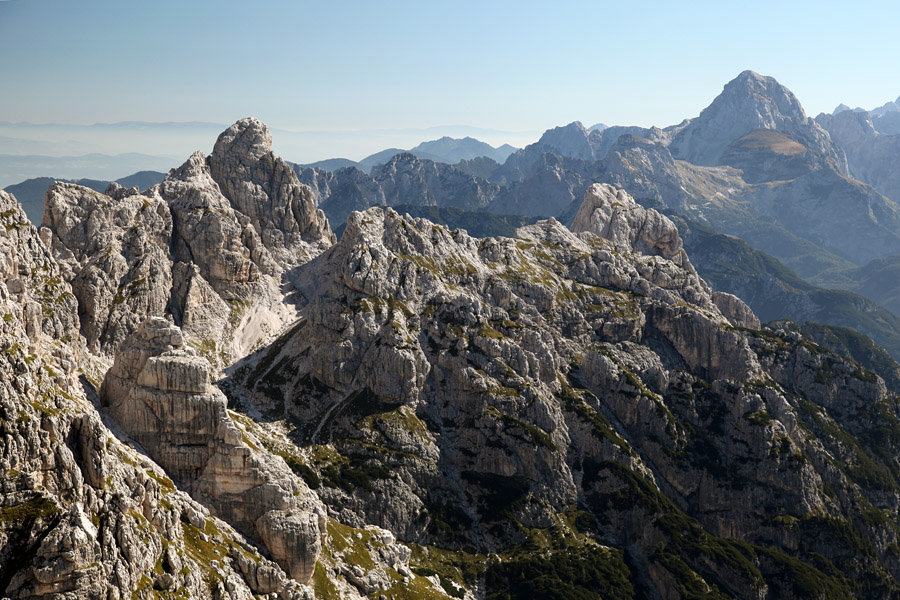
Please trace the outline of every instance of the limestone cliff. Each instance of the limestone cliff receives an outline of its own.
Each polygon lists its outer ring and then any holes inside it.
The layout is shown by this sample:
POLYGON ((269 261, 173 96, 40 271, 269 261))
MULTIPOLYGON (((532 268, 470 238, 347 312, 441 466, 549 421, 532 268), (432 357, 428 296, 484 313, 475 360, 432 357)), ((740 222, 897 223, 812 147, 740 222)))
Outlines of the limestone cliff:
POLYGON ((252 538, 265 544, 274 559, 298 582, 307 583, 312 575, 325 533, 325 515, 317 499, 303 483, 296 480, 283 461, 257 450, 227 414, 225 396, 209 382, 209 363, 185 348, 180 330, 163 319, 150 317, 121 346, 100 390, 100 397, 118 424, 153 457, 178 484, 207 506, 214 507, 217 514, 252 538))
POLYGON ((79 345, 76 300, 52 256, 11 196, 0 194, 0 206, 5 227, 0 233, 3 260, 0 269, 0 425, 0 596, 7 598, 152 598, 168 595, 183 597, 248 600, 258 594, 285 600, 312 598, 312 590, 289 579, 284 572, 237 532, 178 489, 163 470, 113 432, 114 428, 91 401, 92 386, 78 373, 84 347, 79 345))
POLYGON ((122 341, 148 316, 171 316, 185 331, 188 342, 216 366, 224 366, 272 336, 296 315, 287 299, 293 289, 282 281, 286 272, 314 257, 335 240, 323 213, 314 207, 310 190, 299 183, 292 169, 272 154, 269 130, 256 119, 243 119, 221 135, 210 158, 196 152, 180 167, 171 171, 162 183, 142 193, 112 184, 105 195, 74 184, 55 183, 47 192, 42 232, 78 302, 82 333, 92 351, 111 358, 122 341))
MULTIPOLYGON (((419 568, 455 574, 453 581, 488 597, 510 586, 534 595, 541 572, 574 595, 581 585, 547 573, 526 547, 558 565, 567 552, 578 551, 651 596, 683 597, 690 586, 736 597, 815 596, 822 591, 866 595, 856 582, 873 576, 881 598, 898 584, 889 546, 897 541, 888 517, 869 520, 871 505, 884 515, 898 507, 897 464, 870 436, 869 420, 897 432, 896 397, 880 378, 791 330, 756 331, 755 315, 734 296, 711 293, 693 269, 672 222, 609 186, 590 188, 571 232, 553 219, 520 229, 515 239, 478 239, 380 208, 352 214, 342 240, 305 271, 309 303, 300 322, 271 347, 238 367, 233 377, 234 392, 270 419, 287 419, 301 458, 331 514, 350 524, 374 523, 389 528, 402 540, 423 544, 419 568), (454 548, 457 561, 475 561, 485 552, 497 557, 461 573, 435 558, 443 549, 454 548), (824 551, 826 561, 848 571, 848 582, 831 577, 809 553, 824 551), (848 554, 837 541, 847 528, 865 532, 848 554), (794 591, 788 572, 809 574, 809 589, 794 591)), ((611 580, 600 577, 591 589, 611 590, 611 580)))

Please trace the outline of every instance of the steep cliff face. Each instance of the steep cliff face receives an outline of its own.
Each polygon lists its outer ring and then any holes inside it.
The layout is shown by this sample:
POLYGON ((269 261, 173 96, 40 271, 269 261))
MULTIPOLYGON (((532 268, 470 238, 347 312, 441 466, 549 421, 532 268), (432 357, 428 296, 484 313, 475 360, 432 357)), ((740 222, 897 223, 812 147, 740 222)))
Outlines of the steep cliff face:
POLYGON ((3 260, 0 270, 0 444, 0 595, 10 598, 152 598, 167 595, 196 598, 224 598, 248 600, 257 594, 286 599, 312 598, 312 590, 290 580, 283 571, 234 530, 176 488, 163 470, 110 430, 107 421, 86 394, 91 384, 79 380, 80 346, 75 298, 53 259, 11 196, 1 195, 3 228, 0 232, 3 260))
POLYGON ((309 168, 295 167, 299 180, 313 189, 313 197, 316 203, 325 213, 334 226, 346 221, 347 215, 354 210, 364 210, 372 206, 384 205, 387 201, 382 186, 368 174, 353 166, 329 172, 319 168, 309 168))
POLYGON ((414 204, 447 206, 472 210, 486 207, 497 191, 496 186, 474 176, 465 173, 452 166, 421 159, 409 153, 395 155, 387 164, 373 169, 372 176, 381 186, 390 204, 414 204))
POLYGON ((79 308, 81 330, 91 351, 110 357, 125 338, 148 316, 171 316, 185 331, 189 342, 216 366, 223 366, 268 339, 296 316, 285 297, 293 291, 282 283, 285 272, 311 259, 335 241, 323 213, 313 205, 310 189, 300 184, 291 168, 272 154, 269 130, 256 119, 243 119, 222 134, 209 158, 198 152, 143 195, 113 184, 104 195, 74 184, 55 183, 47 192, 42 235, 60 264, 63 278, 71 283, 79 308))
MULTIPOLYGON (((542 551, 552 565, 574 548, 649 594, 676 597, 701 589, 743 597, 815 596, 818 591, 886 596, 897 586, 889 547, 897 537, 885 518, 866 521, 870 505, 892 511, 900 499, 891 481, 898 466, 868 435, 868 418, 894 432, 896 399, 877 376, 788 330, 758 332, 752 311, 732 295, 712 294, 693 269, 672 222, 608 186, 590 188, 571 232, 553 219, 520 229, 515 239, 477 239, 379 208, 352 215, 341 241, 307 269, 309 304, 297 327, 234 372, 234 392, 270 418, 285 419, 328 511, 348 524, 374 523, 390 528, 400 539, 425 545, 414 553, 413 568, 437 570, 488 597, 512 586, 535 593, 542 570, 532 553, 542 551), (858 584, 826 574, 828 562, 879 583, 858 584), (847 529, 860 532, 859 548, 846 552, 831 544, 847 529), (787 573, 804 573, 810 588, 798 591, 787 573), (479 551, 497 554, 477 567, 479 551), (449 564, 440 547, 457 550, 449 564), (810 552, 827 552, 818 564, 810 552), (608 548, 598 559, 596 542, 608 548), (556 543, 540 537, 552 530, 556 543)), ((611 575, 593 581, 594 591, 614 580, 611 575)), ((559 583, 574 594, 590 585, 559 583)))
POLYGON ((4 284, 8 295, 9 321, 14 320, 23 326, 30 341, 40 347, 47 338, 63 342, 75 342, 78 335, 77 304, 59 266, 30 223, 15 198, 10 194, 0 191, 0 221, 5 229, 0 237, 0 280, 4 284))
MULTIPOLYGON (((834 115, 819 115, 816 120, 846 152, 851 173, 860 180, 871 185, 880 192, 896 202, 900 201, 900 170, 897 166, 897 159, 900 154, 900 132, 894 128, 888 128, 876 129, 875 121, 879 119, 869 112, 845 111, 834 115)), ((897 121, 896 112, 887 113, 896 117, 892 120, 897 121)))
POLYGON ((757 130, 769 130, 788 135, 801 142, 803 146, 825 157, 842 173, 847 173, 847 160, 842 150, 814 120, 808 117, 794 94, 771 77, 765 77, 751 71, 745 71, 725 86, 721 94, 696 118, 689 121, 675 133, 669 146, 675 157, 700 165, 712 166, 722 164, 723 153, 730 144, 757 130))
POLYGON ((374 166, 370 176, 356 168, 351 167, 329 172, 313 168, 296 168, 301 180, 313 188, 316 201, 333 223, 344 223, 350 212, 380 205, 407 205, 452 207, 470 210, 484 209, 497 193, 498 187, 479 176, 469 173, 454 166, 419 157, 412 153, 400 151, 384 162, 374 166))
POLYGON ((100 397, 117 423, 156 460, 180 486, 206 505, 215 506, 218 514, 253 539, 265 544, 274 559, 297 581, 306 583, 311 579, 325 533, 325 514, 317 499, 303 483, 296 480, 283 461, 258 450, 227 414, 225 396, 209 382, 209 363, 185 348, 180 330, 163 319, 150 317, 121 346, 100 390, 100 397))
POLYGON ((210 175, 235 211, 247 218, 262 241, 277 263, 283 266, 294 266, 308 261, 335 241, 324 214, 314 206, 310 188, 300 185, 292 167, 272 153, 272 138, 267 126, 255 118, 241 119, 220 135, 208 160, 210 175))

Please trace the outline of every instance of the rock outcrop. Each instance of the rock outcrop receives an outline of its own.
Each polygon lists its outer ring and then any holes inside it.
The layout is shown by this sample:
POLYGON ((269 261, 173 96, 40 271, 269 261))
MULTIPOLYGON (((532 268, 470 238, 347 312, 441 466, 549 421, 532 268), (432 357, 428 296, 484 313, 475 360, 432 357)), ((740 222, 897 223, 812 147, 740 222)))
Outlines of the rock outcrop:
POLYGON ((334 238, 324 214, 314 206, 310 189, 300 184, 292 168, 273 153, 271 133, 266 125, 254 118, 246 118, 237 122, 220 135, 208 160, 210 175, 235 211, 247 218, 276 262, 286 268, 309 261, 334 242, 334 238))
POLYGON ((79 338, 76 300, 53 257, 12 197, 0 192, 0 250, 0 439, 0 596, 7 598, 149 598, 167 596, 247 600, 261 594, 282 600, 312 599, 313 591, 292 581, 275 563, 261 556, 254 546, 225 523, 209 515, 208 510, 177 489, 161 468, 116 437, 89 398, 92 388, 85 378, 79 381, 79 367, 91 367, 79 338))
POLYGON ((185 348, 181 331, 164 319, 150 317, 121 346, 100 390, 100 397, 118 424, 153 457, 177 483, 199 501, 213 508, 217 514, 250 537, 265 544, 274 559, 298 582, 307 583, 312 575, 325 533, 325 515, 315 495, 294 476, 283 461, 253 448, 252 444, 227 414, 225 396, 209 381, 209 363, 185 348))
POLYGON ((198 152, 144 194, 112 184, 104 195, 74 184, 55 183, 47 192, 42 235, 61 267, 63 279, 71 283, 78 305, 82 332, 91 351, 111 358, 120 344, 148 316, 171 316, 185 331, 188 342, 217 367, 222 367, 272 336, 295 317, 295 310, 286 299, 294 291, 281 280, 287 272, 317 255, 335 241, 323 213, 313 205, 311 191, 300 183, 290 166, 272 154, 269 130, 256 119, 243 119, 221 135, 210 158, 198 152))
POLYGON ((70 287, 66 284, 64 274, 13 196, 0 190, 0 223, 3 227, 0 237, 0 281, 5 285, 10 312, 5 320, 20 323, 24 328, 29 340, 39 346, 48 338, 62 342, 75 342, 78 335, 77 306, 70 287))

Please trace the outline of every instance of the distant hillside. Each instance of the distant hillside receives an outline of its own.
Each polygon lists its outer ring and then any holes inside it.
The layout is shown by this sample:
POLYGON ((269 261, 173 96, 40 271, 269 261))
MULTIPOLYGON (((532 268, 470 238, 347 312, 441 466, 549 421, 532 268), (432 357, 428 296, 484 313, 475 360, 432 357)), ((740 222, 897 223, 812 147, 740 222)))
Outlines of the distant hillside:
POLYGON ((469 160, 480 157, 488 157, 499 163, 505 161, 508 156, 517 150, 508 144, 495 148, 488 144, 471 137, 456 139, 445 136, 437 140, 422 143, 410 150, 411 153, 415 154, 421 158, 420 153, 440 157, 442 161, 452 165, 462 160, 469 160))
POLYGON ((342 158, 333 158, 302 165, 298 165, 304 168, 318 168, 327 171, 336 171, 339 169, 351 166, 358 168, 359 164, 358 162, 348 159, 342 158))
POLYGON ((832 275, 834 285, 866 296, 878 302, 890 310, 900 314, 900 255, 891 255, 873 260, 862 267, 846 270, 832 275))
POLYGON ((789 319, 799 323, 814 322, 853 329, 870 337, 889 352, 895 359, 900 358, 900 319, 887 309, 866 297, 849 291, 821 288, 806 282, 774 257, 753 248, 738 238, 717 233, 710 227, 670 214, 677 224, 683 239, 685 249, 699 273, 714 289, 734 294, 746 302, 763 322, 781 319, 789 319))
POLYGON ((90 178, 100 180, 115 180, 127 174, 148 170, 165 172, 175 166, 178 161, 169 157, 134 153, 112 155, 100 154, 90 154, 75 156, 56 156, 0 154, 0 187, 5 187, 31 178, 44 177, 48 174, 61 178, 68 179, 90 178))

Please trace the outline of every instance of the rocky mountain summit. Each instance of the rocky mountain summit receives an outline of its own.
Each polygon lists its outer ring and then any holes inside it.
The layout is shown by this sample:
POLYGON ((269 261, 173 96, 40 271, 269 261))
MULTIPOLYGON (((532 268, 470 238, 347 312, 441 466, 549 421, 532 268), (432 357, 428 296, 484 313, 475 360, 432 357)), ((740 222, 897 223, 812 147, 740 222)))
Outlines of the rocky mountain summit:
POLYGON ((808 117, 794 94, 771 77, 764 77, 752 71, 744 71, 736 78, 727 84, 722 92, 696 119, 692 119, 679 129, 672 139, 670 147, 674 156, 698 165, 713 166, 722 164, 722 154, 732 142, 758 130, 779 131, 802 142, 804 146, 814 149, 832 162, 839 171, 846 172, 846 160, 841 150, 815 121, 808 117))
POLYGON ((215 506, 220 516, 266 546, 274 559, 298 582, 309 583, 325 535, 325 515, 318 500, 304 484, 298 483, 284 462, 271 460, 252 443, 227 414, 225 396, 210 383, 208 362, 185 348, 180 329, 158 317, 150 317, 122 344, 100 390, 100 397, 113 419, 161 465, 180 487, 205 504, 215 506))
MULTIPOLYGON (((40 234, 9 195, 0 194, 0 372, 0 594, 10 598, 197 598, 201 599, 402 598, 893 598, 900 597, 900 459, 899 365, 873 345, 840 331, 779 321, 764 327, 742 299, 712 290, 697 272, 674 221, 614 185, 588 183, 593 174, 622 175, 637 155, 674 174, 665 187, 693 197, 709 177, 733 178, 734 167, 684 166, 665 146, 633 134, 617 140, 611 162, 570 158, 584 187, 568 227, 552 218, 519 227, 513 237, 478 237, 380 206, 350 213, 340 241, 293 168, 273 155, 267 127, 247 118, 222 133, 210 157, 197 153, 146 192, 112 185, 102 194, 62 182, 49 189, 40 234)), ((391 173, 409 169, 408 190, 433 167, 399 157, 391 173)))
POLYGON ((245 119, 223 132, 208 158, 197 152, 180 167, 169 172, 164 181, 143 193, 112 184, 104 195, 75 184, 56 183, 47 191, 41 236, 54 255, 78 302, 81 330, 92 352, 109 357, 146 316, 169 316, 184 329, 189 343, 220 367, 245 354, 256 344, 266 341, 296 316, 291 302, 284 302, 292 290, 285 280, 290 270, 312 258, 335 241, 325 217, 313 204, 310 188, 300 184, 291 168, 271 152, 271 137, 266 126, 254 119, 245 119))

